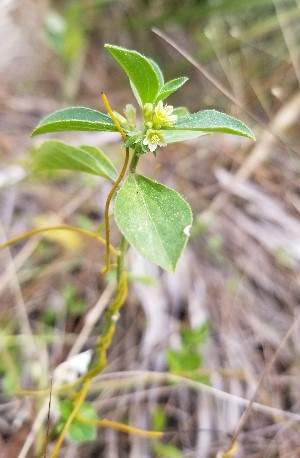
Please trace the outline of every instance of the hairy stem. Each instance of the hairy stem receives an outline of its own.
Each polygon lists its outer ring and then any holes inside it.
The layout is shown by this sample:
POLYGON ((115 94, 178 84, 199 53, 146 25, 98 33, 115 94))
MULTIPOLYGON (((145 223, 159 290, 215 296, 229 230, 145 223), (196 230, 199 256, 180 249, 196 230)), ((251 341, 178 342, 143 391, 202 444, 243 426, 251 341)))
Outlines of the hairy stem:
POLYGON ((138 162, 140 158, 140 155, 135 150, 134 153, 132 157, 131 162, 129 166, 129 170, 131 173, 135 173, 138 162))

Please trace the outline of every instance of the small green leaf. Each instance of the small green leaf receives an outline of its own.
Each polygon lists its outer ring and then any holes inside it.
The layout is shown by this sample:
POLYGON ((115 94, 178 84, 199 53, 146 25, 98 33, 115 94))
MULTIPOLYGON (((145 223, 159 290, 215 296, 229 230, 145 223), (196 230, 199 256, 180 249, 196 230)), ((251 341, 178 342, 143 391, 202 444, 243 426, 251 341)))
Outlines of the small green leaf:
POLYGON ((178 260, 187 242, 189 229, 192 223, 192 215, 190 207, 187 203, 177 192, 143 176, 135 174, 130 174, 119 191, 115 199, 114 214, 116 222, 120 230, 131 245, 147 259, 157 264, 168 271, 174 271, 178 260))
POLYGON ((69 131, 107 131, 114 132, 118 130, 110 117, 98 111, 83 107, 72 107, 57 111, 43 119, 37 127, 32 132, 31 136, 54 132, 69 131))
POLYGON ((160 81, 157 72, 150 60, 138 52, 130 50, 120 47, 106 44, 105 47, 119 63, 123 68, 137 92, 142 104, 149 103, 153 103, 160 88, 160 81))
POLYGON ((160 86, 161 88, 164 84, 164 77, 162 71, 159 66, 155 61, 150 58, 148 58, 148 60, 152 65, 154 69, 155 70, 158 77, 160 84, 160 86))
POLYGON ((183 86, 183 84, 189 79, 186 77, 179 77, 168 82, 161 88, 158 95, 156 99, 156 102, 163 100, 183 86))
POLYGON ((152 414, 152 427, 154 430, 155 431, 159 431, 161 432, 165 430, 166 424, 166 415, 163 409, 158 406, 159 407, 156 407, 152 414))
POLYGON ((192 351, 188 347, 184 347, 178 350, 172 349, 168 349, 167 356, 167 360, 169 364, 171 371, 177 372, 178 371, 192 371, 198 369, 202 364, 202 357, 196 351, 192 351))
POLYGON ((73 405, 71 401, 67 401, 60 401, 59 403, 59 407, 61 418, 65 421, 67 421, 72 412, 73 408, 73 405))
POLYGON ((117 179, 118 174, 116 168, 101 150, 93 146, 87 146, 75 147, 60 141, 52 140, 47 140, 37 149, 34 159, 34 166, 36 170, 73 170, 85 172, 95 175, 104 177, 114 181, 117 179))
POLYGON ((164 130, 163 135, 164 138, 167 144, 172 143, 180 142, 201 137, 199 136, 209 135, 209 132, 198 131, 192 130, 164 130))
POLYGON ((212 132, 220 132, 243 136, 256 140, 251 130, 243 123, 237 119, 215 110, 204 110, 186 116, 180 117, 174 125, 169 129, 176 130, 190 130, 212 132))
MULTIPOLYGON (((89 420, 97 420, 97 414, 93 407, 90 403, 83 403, 81 406, 77 415, 71 424, 68 433, 71 439, 75 442, 80 443, 85 442, 89 442, 95 440, 97 436, 97 425, 84 423, 84 419, 89 420)), ((61 419, 58 426, 62 429, 63 425, 67 421, 74 409, 74 404, 70 401, 61 401, 59 404, 61 419)))
POLYGON ((175 446, 170 444, 166 444, 162 442, 157 441, 153 441, 152 443, 152 447, 155 453, 161 458, 183 458, 183 456, 180 450, 175 446))
POLYGON ((97 426, 95 425, 88 425, 80 422, 76 420, 74 420, 70 426, 69 431, 69 436, 71 440, 77 443, 91 442, 95 440, 97 437, 97 426))
POLYGON ((198 327, 194 328, 184 327, 182 330, 181 334, 182 340, 185 345, 196 345, 203 344, 207 342, 209 337, 209 326, 208 322, 205 322, 198 327))

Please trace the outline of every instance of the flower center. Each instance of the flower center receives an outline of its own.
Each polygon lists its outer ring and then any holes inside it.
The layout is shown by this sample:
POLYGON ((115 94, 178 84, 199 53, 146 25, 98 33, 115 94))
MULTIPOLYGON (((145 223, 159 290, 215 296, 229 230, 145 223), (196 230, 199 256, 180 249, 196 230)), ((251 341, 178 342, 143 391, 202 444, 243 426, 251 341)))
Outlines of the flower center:
POLYGON ((155 134, 154 134, 151 139, 151 142, 154 143, 158 143, 160 140, 159 136, 155 134))

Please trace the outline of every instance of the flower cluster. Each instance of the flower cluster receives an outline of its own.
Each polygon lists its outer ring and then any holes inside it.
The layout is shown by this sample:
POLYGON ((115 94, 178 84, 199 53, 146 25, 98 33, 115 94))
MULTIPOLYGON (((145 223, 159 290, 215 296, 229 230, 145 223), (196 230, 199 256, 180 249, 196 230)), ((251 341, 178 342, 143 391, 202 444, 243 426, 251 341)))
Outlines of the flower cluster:
POLYGON ((156 146, 166 146, 166 142, 163 135, 163 131, 159 129, 163 126, 172 126, 177 120, 177 115, 172 114, 173 110, 173 106, 166 105, 164 106, 162 101, 159 101, 155 107, 149 103, 145 104, 143 108, 144 122, 146 129, 143 140, 142 145, 147 147, 147 151, 150 151, 155 154, 156 146))
POLYGON ((155 156, 155 152, 158 146, 162 147, 167 145, 164 137, 162 127, 171 127, 177 120, 177 115, 173 114, 173 106, 167 105, 164 106, 162 101, 159 101, 155 107, 152 103, 145 103, 142 110, 143 114, 143 126, 141 130, 136 130, 136 109, 130 104, 126 105, 124 112, 124 116, 116 112, 114 114, 120 123, 127 131, 129 137, 125 145, 128 146, 135 145, 135 149, 141 154, 151 151, 155 156))

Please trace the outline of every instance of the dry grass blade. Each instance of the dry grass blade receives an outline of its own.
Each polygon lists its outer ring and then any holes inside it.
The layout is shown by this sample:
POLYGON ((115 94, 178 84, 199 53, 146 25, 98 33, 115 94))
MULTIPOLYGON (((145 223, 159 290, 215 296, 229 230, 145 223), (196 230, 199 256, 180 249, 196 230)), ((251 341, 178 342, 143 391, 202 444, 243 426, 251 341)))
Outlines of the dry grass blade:
POLYGON ((297 328, 299 324, 300 320, 300 314, 295 320, 293 324, 287 332, 283 338, 281 342, 273 356, 266 366, 259 380, 255 391, 246 409, 243 414, 235 431, 233 435, 229 446, 225 455, 229 451, 234 448, 234 445, 237 441, 238 437, 244 426, 250 414, 254 404, 256 398, 265 379, 274 365, 277 360, 280 353, 293 333, 297 328))

